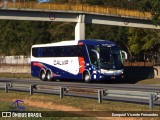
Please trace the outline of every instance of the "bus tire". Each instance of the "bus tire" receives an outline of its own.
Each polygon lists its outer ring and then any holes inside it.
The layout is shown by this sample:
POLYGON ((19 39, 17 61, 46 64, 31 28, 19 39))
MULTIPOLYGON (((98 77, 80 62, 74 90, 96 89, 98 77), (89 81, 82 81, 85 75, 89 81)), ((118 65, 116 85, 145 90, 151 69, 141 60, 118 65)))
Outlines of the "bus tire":
POLYGON ((47 80, 50 81, 52 80, 52 75, 50 71, 47 71, 46 76, 47 80))
POLYGON ((48 80, 46 78, 46 75, 44 71, 42 70, 40 74, 40 80, 44 81, 48 80))
POLYGON ((91 81, 91 80, 90 76, 88 72, 84 72, 83 78, 86 83, 90 83, 91 81))

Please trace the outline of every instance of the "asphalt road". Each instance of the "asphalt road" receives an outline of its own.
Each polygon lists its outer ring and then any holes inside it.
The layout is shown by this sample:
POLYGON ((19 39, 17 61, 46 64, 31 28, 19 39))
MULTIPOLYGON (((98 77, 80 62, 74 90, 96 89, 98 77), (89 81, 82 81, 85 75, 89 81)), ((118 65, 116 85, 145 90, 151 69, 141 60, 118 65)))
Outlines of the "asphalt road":
POLYGON ((160 85, 144 85, 128 84, 119 84, 115 83, 117 84, 99 83, 92 83, 76 82, 69 82, 63 81, 59 82, 55 81, 45 81, 37 80, 25 79, 21 79, 5 78, 0 78, 0 82, 5 82, 5 83, 9 82, 14 83, 29 84, 38 85, 42 85, 57 86, 72 87, 81 88, 98 89, 108 89, 125 90, 132 90, 137 91, 154 92, 160 92, 160 85))

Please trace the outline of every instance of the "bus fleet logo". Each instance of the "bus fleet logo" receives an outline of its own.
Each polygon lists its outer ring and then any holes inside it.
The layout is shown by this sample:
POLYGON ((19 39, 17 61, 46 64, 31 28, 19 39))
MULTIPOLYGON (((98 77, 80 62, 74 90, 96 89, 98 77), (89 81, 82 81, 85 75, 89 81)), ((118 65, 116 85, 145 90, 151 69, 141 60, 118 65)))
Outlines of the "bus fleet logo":
POLYGON ((25 101, 19 100, 15 100, 17 101, 13 102, 9 110, 11 112, 25 111, 24 102, 25 101))

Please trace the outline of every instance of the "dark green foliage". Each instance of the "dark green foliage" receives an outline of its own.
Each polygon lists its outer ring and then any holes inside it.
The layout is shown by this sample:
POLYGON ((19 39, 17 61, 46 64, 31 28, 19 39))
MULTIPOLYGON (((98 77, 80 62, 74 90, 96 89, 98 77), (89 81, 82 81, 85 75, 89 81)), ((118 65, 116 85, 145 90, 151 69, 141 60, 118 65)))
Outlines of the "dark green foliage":
POLYGON ((50 34, 47 30, 48 28, 48 23, 46 22, 21 21, 7 21, 1 20, 0 25, 0 45, 0 54, 3 55, 29 55, 30 53, 31 46, 34 44, 51 42, 50 38, 50 34))
POLYGON ((51 36, 51 42, 54 42, 67 40, 71 40, 75 39, 75 23, 62 23, 54 22, 50 24, 49 28, 49 32, 51 36))
POLYGON ((151 12, 153 17, 152 18, 154 24, 156 25, 160 24, 160 18, 159 20, 160 16, 160 0, 145 0, 141 1, 140 5, 141 3, 140 10, 143 11, 147 11, 151 12))

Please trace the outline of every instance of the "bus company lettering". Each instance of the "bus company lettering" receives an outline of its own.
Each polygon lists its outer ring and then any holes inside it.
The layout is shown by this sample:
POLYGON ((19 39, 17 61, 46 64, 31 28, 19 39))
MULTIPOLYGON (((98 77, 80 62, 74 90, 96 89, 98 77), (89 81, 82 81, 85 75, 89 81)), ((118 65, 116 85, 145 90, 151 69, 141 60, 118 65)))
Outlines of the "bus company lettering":
POLYGON ((53 65, 65 65, 69 64, 69 61, 67 60, 54 60, 53 63, 53 65))
POLYGON ((114 44, 102 44, 102 46, 112 47, 116 45, 114 44))

